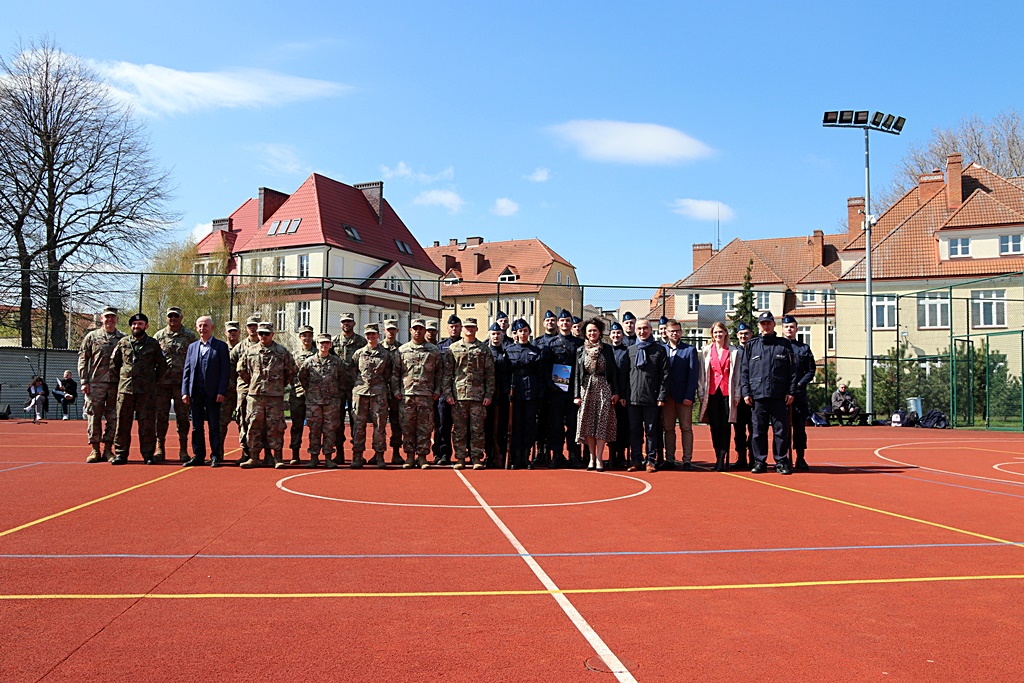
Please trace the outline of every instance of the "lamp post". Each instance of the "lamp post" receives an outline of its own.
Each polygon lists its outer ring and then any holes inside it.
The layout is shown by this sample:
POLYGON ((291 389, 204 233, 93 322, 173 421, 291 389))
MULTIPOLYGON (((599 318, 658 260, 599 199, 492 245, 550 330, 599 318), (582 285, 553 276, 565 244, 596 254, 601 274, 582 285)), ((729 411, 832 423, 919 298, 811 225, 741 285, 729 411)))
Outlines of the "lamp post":
POLYGON ((866 386, 865 411, 869 414, 874 414, 873 397, 873 317, 872 248, 871 233, 876 217, 871 214, 870 193, 870 155, 869 132, 873 130, 899 135, 907 121, 904 117, 875 111, 873 116, 870 111, 840 110, 824 112, 823 127, 860 128, 864 129, 865 169, 865 198, 864 221, 865 247, 865 328, 866 332, 865 369, 866 386))

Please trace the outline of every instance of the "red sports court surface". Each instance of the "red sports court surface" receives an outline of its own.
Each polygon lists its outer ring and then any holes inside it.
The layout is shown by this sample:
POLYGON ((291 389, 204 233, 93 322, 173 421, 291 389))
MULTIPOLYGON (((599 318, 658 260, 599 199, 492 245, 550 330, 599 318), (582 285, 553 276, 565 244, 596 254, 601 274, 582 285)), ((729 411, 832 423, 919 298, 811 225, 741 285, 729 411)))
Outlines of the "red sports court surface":
MULTIPOLYGON (((600 474, 581 471, 255 470, 143 466, 136 451, 131 466, 87 465, 83 422, 0 425, 0 681, 70 680, 591 681, 1021 680, 1024 663, 1024 436, 961 431, 844 427, 811 430, 808 456, 814 471, 790 476, 710 471, 600 474)), ((708 465, 710 444, 706 427, 697 427, 696 461, 708 465)))

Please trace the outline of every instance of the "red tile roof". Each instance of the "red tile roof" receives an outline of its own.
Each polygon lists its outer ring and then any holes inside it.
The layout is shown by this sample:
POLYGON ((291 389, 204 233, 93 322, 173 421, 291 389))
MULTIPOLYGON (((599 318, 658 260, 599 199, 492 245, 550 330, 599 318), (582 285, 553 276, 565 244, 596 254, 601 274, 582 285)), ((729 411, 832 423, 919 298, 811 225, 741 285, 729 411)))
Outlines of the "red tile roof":
POLYGON ((485 242, 478 245, 459 244, 428 247, 425 251, 445 276, 454 275, 463 281, 454 285, 443 285, 442 296, 469 296, 495 293, 499 277, 508 267, 519 276, 516 283, 500 282, 501 293, 516 293, 539 292, 541 284, 546 282, 551 268, 556 264, 564 265, 567 270, 563 274, 563 284, 567 275, 575 278, 572 264, 552 250, 540 240, 532 239, 485 242), (446 256, 455 261, 451 267, 446 267, 446 256), (477 271, 478 255, 482 258, 482 268, 477 271))
POLYGON ((742 286, 748 264, 753 260, 751 281, 754 286, 783 284, 791 288, 798 283, 818 283, 834 281, 838 277, 840 265, 838 255, 839 248, 846 240, 846 235, 822 235, 822 247, 819 254, 814 237, 794 237, 747 240, 734 239, 689 276, 676 283, 675 287, 733 287, 742 286))
POLYGON ((1024 223, 1024 216, 1003 205, 991 195, 978 188, 971 195, 957 210, 953 212, 939 230, 997 226, 995 225, 1018 225, 1024 223))

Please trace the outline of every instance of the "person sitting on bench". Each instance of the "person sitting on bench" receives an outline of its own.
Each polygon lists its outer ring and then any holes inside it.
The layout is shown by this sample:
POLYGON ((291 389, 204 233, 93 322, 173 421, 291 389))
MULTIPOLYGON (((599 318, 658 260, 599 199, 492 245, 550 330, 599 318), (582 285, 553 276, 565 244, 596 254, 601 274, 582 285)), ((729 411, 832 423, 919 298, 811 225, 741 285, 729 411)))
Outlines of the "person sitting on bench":
POLYGON ((46 404, 49 391, 41 377, 33 377, 32 382, 28 385, 27 390, 29 397, 25 406, 25 412, 33 414, 33 423, 41 420, 48 406, 46 404))
POLYGON ((64 373, 62 380, 58 380, 56 387, 53 391, 53 395, 59 399, 63 420, 69 420, 69 406, 75 402, 77 394, 77 384, 72 378, 72 372, 69 370, 64 373))
POLYGON ((841 382, 838 386, 838 390, 833 393, 831 401, 832 409, 833 414, 839 418, 841 424, 845 418, 847 424, 852 424, 859 414, 859 409, 852 394, 847 391, 847 385, 841 382))

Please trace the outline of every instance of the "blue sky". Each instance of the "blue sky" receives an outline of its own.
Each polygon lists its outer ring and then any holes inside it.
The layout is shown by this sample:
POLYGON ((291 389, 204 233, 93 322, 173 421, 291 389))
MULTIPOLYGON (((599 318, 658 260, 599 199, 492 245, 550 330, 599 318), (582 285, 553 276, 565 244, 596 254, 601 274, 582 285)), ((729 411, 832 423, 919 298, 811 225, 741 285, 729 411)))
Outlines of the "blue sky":
POLYGON ((863 140, 859 132, 821 128, 821 113, 828 108, 876 109, 903 115, 909 120, 902 136, 872 136, 873 186, 886 185, 908 143, 926 141, 933 128, 953 126, 965 115, 990 116, 1018 105, 1021 77, 1011 54, 1024 19, 1024 3, 998 2, 981 12, 964 11, 962 3, 568 2, 310 2, 299 4, 251 1, 243 3, 47 3, 45 12, 27 3, 8 3, 0 33, 4 55, 11 56, 19 40, 49 35, 65 50, 93 61, 135 105, 150 130, 155 155, 174 172, 182 235, 229 213, 263 185, 291 193, 313 170, 348 183, 383 179, 386 196, 422 244, 475 235, 492 240, 538 237, 575 264, 582 283, 657 285, 689 274, 692 242, 713 241, 716 202, 722 205, 721 241, 836 231, 848 196, 863 195, 863 140))

